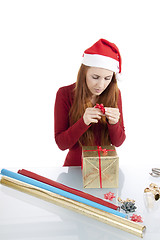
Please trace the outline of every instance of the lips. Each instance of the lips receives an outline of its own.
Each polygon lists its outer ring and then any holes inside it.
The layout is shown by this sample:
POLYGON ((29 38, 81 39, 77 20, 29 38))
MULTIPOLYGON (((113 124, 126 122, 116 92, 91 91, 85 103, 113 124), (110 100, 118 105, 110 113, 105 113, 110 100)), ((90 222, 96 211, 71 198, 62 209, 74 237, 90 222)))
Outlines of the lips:
POLYGON ((103 91, 100 89, 95 89, 96 94, 97 93, 101 93, 103 91))

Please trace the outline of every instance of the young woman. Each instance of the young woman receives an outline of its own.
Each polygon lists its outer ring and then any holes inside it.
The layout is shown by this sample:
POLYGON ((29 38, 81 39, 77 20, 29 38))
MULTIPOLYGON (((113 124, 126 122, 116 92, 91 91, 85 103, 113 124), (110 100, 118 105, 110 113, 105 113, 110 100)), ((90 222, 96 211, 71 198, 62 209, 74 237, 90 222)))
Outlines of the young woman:
POLYGON ((82 145, 97 145, 102 146, 111 144, 117 147, 123 143, 125 139, 125 133, 123 121, 121 94, 117 85, 116 74, 121 72, 121 57, 118 49, 116 45, 104 39, 101 39, 85 51, 83 55, 82 65, 79 70, 77 78, 77 82, 71 85, 60 88, 57 93, 55 103, 55 140, 58 146, 62 150, 70 149, 64 162, 64 166, 81 166, 82 145), (105 112, 102 113, 101 109, 95 107, 96 103, 104 105, 105 112))

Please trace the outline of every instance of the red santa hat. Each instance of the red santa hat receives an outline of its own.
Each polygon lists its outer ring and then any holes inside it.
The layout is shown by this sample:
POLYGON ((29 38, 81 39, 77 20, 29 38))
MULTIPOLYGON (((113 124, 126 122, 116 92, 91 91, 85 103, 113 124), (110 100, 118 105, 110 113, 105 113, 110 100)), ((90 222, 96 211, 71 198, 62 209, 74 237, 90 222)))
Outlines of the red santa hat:
POLYGON ((82 63, 87 66, 103 68, 110 70, 116 73, 121 73, 121 58, 119 50, 115 44, 108 41, 104 39, 100 39, 93 45, 89 48, 85 50, 83 56, 82 63))

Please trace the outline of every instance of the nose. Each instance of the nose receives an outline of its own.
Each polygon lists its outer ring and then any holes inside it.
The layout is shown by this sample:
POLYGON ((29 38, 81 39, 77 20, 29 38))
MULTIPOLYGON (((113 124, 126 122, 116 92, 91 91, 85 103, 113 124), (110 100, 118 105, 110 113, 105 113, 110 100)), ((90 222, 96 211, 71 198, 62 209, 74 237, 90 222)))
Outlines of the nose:
POLYGON ((97 86, 100 90, 101 89, 104 87, 104 79, 102 78, 100 78, 97 84, 97 86))

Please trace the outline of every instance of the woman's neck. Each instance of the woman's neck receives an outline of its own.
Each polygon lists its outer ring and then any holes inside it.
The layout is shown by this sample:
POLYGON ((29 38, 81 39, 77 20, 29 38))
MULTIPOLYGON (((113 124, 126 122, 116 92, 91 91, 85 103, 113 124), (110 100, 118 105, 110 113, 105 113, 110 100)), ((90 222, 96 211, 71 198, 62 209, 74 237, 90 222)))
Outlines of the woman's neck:
POLYGON ((92 95, 90 100, 93 105, 95 105, 97 103, 98 97, 99 96, 93 95, 92 95))

